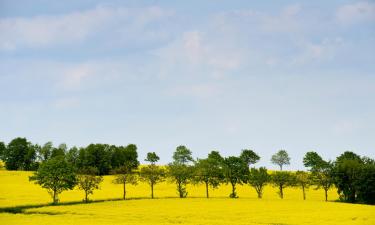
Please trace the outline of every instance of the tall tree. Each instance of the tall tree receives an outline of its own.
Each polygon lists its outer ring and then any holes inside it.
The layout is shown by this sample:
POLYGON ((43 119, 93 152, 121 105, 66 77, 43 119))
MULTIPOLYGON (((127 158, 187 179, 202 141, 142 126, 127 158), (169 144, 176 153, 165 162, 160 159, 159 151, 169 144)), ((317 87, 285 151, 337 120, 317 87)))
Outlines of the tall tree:
POLYGON ((125 147, 121 146, 115 149, 115 151, 112 156, 112 165, 116 167, 113 171, 116 177, 114 180, 114 183, 123 185, 123 198, 125 201, 126 195, 126 185, 129 184, 136 185, 138 180, 137 175, 135 172, 139 165, 137 150, 137 146, 133 144, 129 144, 129 145, 125 147))
POLYGON ((140 173, 140 177, 141 179, 149 184, 151 189, 151 198, 154 198, 154 187, 157 183, 162 182, 164 181, 166 173, 164 168, 160 167, 155 164, 160 158, 157 156, 155 152, 149 152, 146 159, 144 160, 150 162, 150 165, 141 168, 140 173))
POLYGON ((180 198, 184 198, 186 197, 188 193, 186 189, 186 186, 190 181, 193 175, 193 167, 189 164, 194 161, 192 157, 192 153, 189 149, 184 146, 178 146, 175 151, 173 155, 173 162, 168 165, 168 174, 172 181, 176 183, 177 187, 177 191, 179 195, 180 198))
POLYGON ((103 177, 101 176, 97 176, 98 172, 97 168, 89 167, 88 168, 84 168, 80 170, 77 176, 77 181, 78 187, 79 189, 84 191, 85 195, 84 201, 87 203, 89 202, 88 196, 93 193, 94 190, 99 189, 99 184, 103 181, 103 177))
POLYGON ((30 181, 33 181, 41 186, 47 190, 53 199, 53 203, 55 204, 59 202, 58 195, 66 190, 73 189, 77 182, 76 175, 73 168, 71 164, 67 163, 63 157, 55 157, 43 162, 33 176, 30 176, 30 181))
POLYGON ((307 172, 303 171, 297 171, 296 174, 296 183, 302 190, 303 196, 303 200, 306 200, 306 191, 310 186, 311 182, 311 178, 309 174, 307 172))
POLYGON ((289 165, 290 163, 290 158, 288 154, 285 150, 279 150, 278 152, 271 157, 271 162, 274 164, 278 165, 280 168, 280 170, 282 170, 284 165, 289 165))
POLYGON ((257 163, 260 159, 259 155, 257 154, 252 150, 251 150, 246 149, 242 150, 240 157, 241 158, 246 162, 249 167, 252 163, 253 164, 257 163))
POLYGON ((233 156, 230 156, 226 158, 225 157, 223 165, 224 173, 224 179, 227 184, 230 183, 232 188, 232 191, 229 197, 232 198, 237 198, 238 196, 236 192, 236 185, 239 184, 241 185, 247 181, 247 177, 249 172, 248 165, 242 158, 233 156))
POLYGON ((90 167, 94 167, 98 169, 99 173, 99 175, 104 175, 109 174, 112 168, 111 165, 111 156, 112 156, 109 145, 103 144, 91 144, 86 147, 87 148, 83 148, 79 151, 78 158, 78 165, 77 165, 79 169, 84 168, 90 167))
POLYGON ((35 161, 36 157, 36 154, 35 149, 30 142, 28 142, 26 138, 20 138, 20 137, 13 139, 8 145, 3 156, 7 170, 30 170, 34 168, 33 165, 35 161))
POLYGON ((59 157, 61 156, 65 157, 65 156, 67 149, 67 145, 64 143, 60 144, 57 148, 53 148, 51 154, 50 158, 51 156, 51 158, 55 157, 59 157))
POLYGON ((352 202, 352 203, 356 201, 357 192, 356 187, 356 182, 360 175, 362 165, 364 164, 360 156, 352 152, 347 151, 338 157, 334 163, 333 171, 334 179, 334 183, 341 198, 345 201, 352 202))
POLYGON ((212 151, 208 156, 206 159, 199 159, 195 164, 194 175, 195 175, 193 180, 197 183, 204 183, 206 188, 206 197, 209 198, 209 186, 213 188, 217 188, 223 180, 223 172, 222 165, 223 159, 218 152, 214 151, 212 151))
POLYGON ((285 198, 284 197, 284 189, 288 187, 292 187, 296 185, 296 180, 295 175, 290 172, 286 171, 276 171, 275 173, 271 175, 273 185, 279 189, 279 191, 278 193, 281 199, 285 198))
POLYGON ((46 143, 39 149, 38 154, 38 159, 43 162, 44 161, 45 161, 51 158, 52 151, 54 147, 53 148, 53 144, 52 142, 48 142, 46 143))
POLYGON ((258 197, 258 198, 262 198, 263 194, 263 190, 264 188, 270 180, 271 178, 267 171, 268 170, 264 167, 260 167, 259 169, 253 168, 250 169, 248 180, 249 185, 250 185, 256 190, 258 197))

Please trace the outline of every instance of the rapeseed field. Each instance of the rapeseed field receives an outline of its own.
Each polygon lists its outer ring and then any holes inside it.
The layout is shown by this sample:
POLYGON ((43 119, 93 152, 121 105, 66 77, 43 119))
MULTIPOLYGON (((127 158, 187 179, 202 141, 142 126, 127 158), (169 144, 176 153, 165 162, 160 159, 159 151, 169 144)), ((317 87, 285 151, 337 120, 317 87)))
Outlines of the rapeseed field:
MULTIPOLYGON (((148 185, 140 182, 137 186, 128 185, 127 190, 127 201, 118 200, 112 201, 95 202, 88 204, 71 204, 55 206, 27 207, 20 213, 0 213, 0 224, 4 225, 23 224, 37 225, 48 224, 78 224, 82 225, 109 224, 362 224, 375 225, 375 206, 341 203, 324 201, 324 193, 320 190, 310 189, 307 193, 307 200, 302 200, 301 190, 296 188, 286 188, 284 200, 279 199, 276 189, 269 185, 265 190, 263 199, 257 199, 255 191, 248 185, 238 186, 238 199, 229 199, 230 186, 222 186, 215 190, 210 190, 211 199, 206 199, 204 186, 188 186, 188 198, 184 199, 177 198, 175 184, 165 182, 155 186, 155 199, 149 199, 150 191, 148 185)), ((34 205, 50 203, 51 199, 46 190, 28 181, 31 172, 13 171, 0 171, 0 208, 27 205, 34 205)), ((112 184, 113 176, 105 176, 100 190, 95 191, 90 200, 103 200, 118 199, 122 197, 122 185, 112 184)), ((63 192, 60 196, 61 203, 80 202, 83 198, 83 191, 75 190, 63 192)), ((338 198, 336 192, 333 188, 329 193, 329 200, 334 200, 338 198)))

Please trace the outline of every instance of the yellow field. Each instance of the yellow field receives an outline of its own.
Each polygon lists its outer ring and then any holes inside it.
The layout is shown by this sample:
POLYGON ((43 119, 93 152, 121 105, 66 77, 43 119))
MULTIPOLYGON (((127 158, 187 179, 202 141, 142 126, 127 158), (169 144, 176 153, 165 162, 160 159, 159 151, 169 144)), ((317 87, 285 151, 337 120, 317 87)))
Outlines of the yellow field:
MULTIPOLYGON (((138 186, 129 186, 127 197, 134 199, 125 201, 109 201, 86 204, 77 204, 57 206, 49 206, 27 209, 22 213, 17 214, 5 213, 0 213, 0 224, 4 225, 21 224, 68 224, 178 224, 322 224, 362 224, 375 225, 375 206, 347 204, 332 202, 324 202, 324 192, 310 189, 307 194, 307 200, 303 201, 300 189, 285 189, 285 200, 279 199, 275 189, 271 187, 266 188, 263 199, 257 199, 255 191, 247 185, 238 187, 239 199, 229 199, 230 187, 223 186, 216 190, 211 190, 211 199, 204 198, 205 191, 203 186, 188 186, 189 198, 185 199, 173 198, 177 196, 174 184, 164 183, 156 186, 154 195, 160 199, 149 199, 149 187, 141 182, 138 186)), ((49 203, 51 199, 46 190, 28 181, 29 172, 20 172, 0 171, 0 208, 15 206, 49 203)), ((91 198, 93 200, 122 198, 122 185, 111 184, 113 177, 106 176, 100 190, 97 190, 91 198)), ((83 192, 79 190, 65 191, 60 197, 61 202, 81 201, 83 197, 83 192)), ((333 200, 338 197, 333 189, 329 194, 329 199, 333 200)))

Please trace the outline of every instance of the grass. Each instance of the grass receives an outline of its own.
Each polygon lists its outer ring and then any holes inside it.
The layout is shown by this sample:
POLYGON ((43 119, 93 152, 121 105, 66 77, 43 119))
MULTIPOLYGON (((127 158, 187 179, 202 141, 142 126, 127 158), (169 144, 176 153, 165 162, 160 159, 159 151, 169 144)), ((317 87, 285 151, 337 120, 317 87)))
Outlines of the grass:
POLYGON ((50 205, 51 199, 45 190, 27 181, 31 172, 22 172, 0 171, 0 224, 10 225, 15 224, 78 224, 82 225, 89 224, 184 224, 314 224, 375 224, 375 206, 333 202, 338 197, 334 190, 330 190, 329 197, 332 202, 324 202, 324 192, 310 189, 307 194, 307 200, 303 202, 301 189, 290 188, 285 190, 285 199, 279 199, 275 188, 268 186, 265 191, 263 199, 257 199, 255 191, 248 186, 238 186, 239 199, 229 199, 230 186, 223 186, 216 190, 211 190, 212 199, 205 199, 205 190, 203 186, 188 186, 189 198, 185 199, 176 198, 177 194, 174 185, 170 183, 164 183, 156 186, 155 194, 158 199, 149 199, 149 188, 145 183, 137 186, 129 186, 127 190, 129 199, 125 201, 120 200, 123 186, 112 184, 113 176, 106 176, 100 190, 96 191, 91 198, 92 202, 88 204, 82 202, 84 192, 77 190, 67 191, 60 196, 61 203, 57 205, 50 205))

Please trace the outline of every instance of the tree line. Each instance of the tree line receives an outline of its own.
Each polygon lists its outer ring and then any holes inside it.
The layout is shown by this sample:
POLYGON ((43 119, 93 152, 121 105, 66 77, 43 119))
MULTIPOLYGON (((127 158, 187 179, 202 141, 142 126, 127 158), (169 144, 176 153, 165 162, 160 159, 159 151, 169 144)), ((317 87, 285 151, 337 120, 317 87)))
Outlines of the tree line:
POLYGON ((203 184, 205 188, 205 194, 208 199, 210 188, 217 188, 224 183, 231 186, 230 198, 238 198, 236 187, 246 184, 252 187, 257 193, 258 198, 262 198, 265 185, 271 185, 277 188, 280 198, 284 198, 284 188, 297 187, 301 188, 302 198, 306 200, 306 192, 309 188, 323 189, 327 202, 329 189, 335 187, 342 201, 375 204, 375 161, 368 157, 362 157, 348 150, 332 161, 324 160, 319 154, 313 151, 307 152, 303 159, 303 164, 309 171, 284 171, 283 166, 290 164, 290 158, 286 150, 280 150, 271 157, 271 162, 279 167, 280 171, 269 171, 264 167, 256 168, 252 166, 260 160, 260 156, 252 150, 244 148, 239 156, 222 157, 218 151, 211 151, 205 159, 194 159, 190 150, 185 145, 178 146, 173 154, 172 162, 165 166, 155 164, 161 159, 155 152, 148 152, 145 161, 150 163, 145 166, 140 166, 136 145, 119 146, 103 144, 92 144, 81 148, 73 147, 68 149, 65 143, 55 147, 50 141, 41 146, 28 142, 26 138, 15 138, 8 144, 0 143, 0 157, 5 163, 6 170, 36 170, 30 180, 40 185, 50 193, 53 203, 57 203, 59 194, 63 191, 77 187, 84 192, 84 201, 89 202, 89 196, 98 188, 103 179, 103 175, 114 174, 113 183, 123 185, 123 199, 126 199, 126 185, 135 185, 139 182, 145 182, 149 184, 151 198, 154 198, 154 186, 163 181, 169 181, 175 183, 178 196, 183 199, 188 196, 187 184, 203 184))

